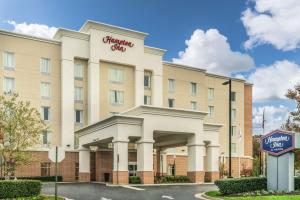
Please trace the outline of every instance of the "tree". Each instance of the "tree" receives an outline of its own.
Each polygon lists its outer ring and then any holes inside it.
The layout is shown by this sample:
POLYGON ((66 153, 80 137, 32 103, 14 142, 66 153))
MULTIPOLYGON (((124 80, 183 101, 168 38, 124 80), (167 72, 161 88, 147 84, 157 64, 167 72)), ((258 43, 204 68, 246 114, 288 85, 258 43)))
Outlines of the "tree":
POLYGON ((17 166, 22 165, 28 164, 32 159, 30 155, 27 151, 37 146, 40 142, 40 134, 48 129, 41 118, 40 114, 36 108, 31 107, 30 102, 20 100, 18 95, 13 93, 6 93, 0 96, 0 155, 2 162, 1 162, 3 170, 2 170, 5 177, 14 176, 15 172, 17 166))

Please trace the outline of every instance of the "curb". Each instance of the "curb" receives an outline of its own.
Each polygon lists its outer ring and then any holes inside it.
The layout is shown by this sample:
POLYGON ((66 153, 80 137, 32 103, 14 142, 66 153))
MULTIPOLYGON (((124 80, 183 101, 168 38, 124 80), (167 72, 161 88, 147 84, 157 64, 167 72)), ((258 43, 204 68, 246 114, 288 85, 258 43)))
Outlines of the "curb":
POLYGON ((204 200, 222 200, 224 199, 213 197, 207 196, 204 191, 203 193, 199 193, 194 195, 195 197, 196 198, 204 200))
POLYGON ((203 185, 214 185, 214 183, 169 183, 153 184, 127 184, 119 185, 121 184, 117 185, 117 184, 106 183, 106 186, 110 187, 121 186, 127 185, 129 186, 138 187, 142 187, 146 186, 144 187, 163 186, 186 186, 203 185))

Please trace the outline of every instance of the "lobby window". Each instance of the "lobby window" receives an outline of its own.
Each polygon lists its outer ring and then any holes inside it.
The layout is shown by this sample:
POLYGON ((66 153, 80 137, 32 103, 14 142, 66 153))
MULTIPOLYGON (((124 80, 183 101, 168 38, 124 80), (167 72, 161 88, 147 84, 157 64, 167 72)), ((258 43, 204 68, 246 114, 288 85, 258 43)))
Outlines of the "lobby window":
POLYGON ((10 70, 14 70, 15 68, 15 54, 10 52, 4 52, 3 55, 3 65, 5 69, 10 70))
POLYGON ((236 121, 236 109, 232 109, 231 112, 231 117, 232 121, 236 121))
POLYGON ((40 71, 42 74, 46 74, 46 75, 50 74, 51 68, 50 59, 46 58, 41 58, 40 63, 40 71))
POLYGON ((45 163, 41 163, 41 176, 50 176, 51 163, 49 162, 43 162, 45 163))
POLYGON ((44 98, 50 98, 51 94, 50 83, 46 82, 42 82, 40 86, 41 97, 44 98))
POLYGON ((195 96, 197 93, 197 83, 195 83, 191 82, 191 95, 195 96))
POLYGON ((123 91, 111 90, 110 93, 110 102, 111 104, 115 104, 122 105, 124 102, 124 93, 123 91))
POLYGON ((151 105, 151 96, 149 96, 145 95, 144 98, 144 105, 151 105))
POLYGON ((48 147, 50 142, 50 133, 47 131, 43 131, 42 134, 42 147, 48 147))
POLYGON ((110 68, 109 71, 109 81, 112 82, 119 83, 123 83, 124 79, 124 74, 123 70, 114 68, 110 68))
POLYGON ((41 106, 41 111, 42 119, 45 121, 49 121, 50 119, 50 107, 44 106, 42 108, 41 106))
POLYGON ((175 100, 173 99, 168 99, 168 102, 169 108, 174 108, 175 106, 175 100))
POLYGON ((197 102, 193 101, 191 101, 191 109, 193 110, 197 110, 197 102))
POLYGON ((83 110, 75 110, 75 123, 78 124, 83 124, 83 110))
POLYGON ((237 126, 232 126, 231 129, 231 133, 233 137, 236 137, 237 132, 235 131, 237 130, 236 127, 237 126))
POLYGON ((74 98, 74 100, 78 102, 82 102, 83 100, 83 88, 81 87, 75 87, 74 98))
POLYGON ((173 79, 168 79, 168 91, 170 92, 174 92, 175 90, 175 80, 173 79))
POLYGON ((148 73, 148 75, 144 75, 144 88, 146 89, 150 89, 151 87, 151 77, 148 73))
POLYGON ((237 151, 236 147, 236 143, 231 143, 231 151, 232 153, 236 153, 237 151))
POLYGON ((231 100, 232 102, 236 102, 236 92, 231 92, 231 100))
POLYGON ((213 117, 214 115, 214 106, 208 106, 208 115, 209 117, 213 117))
POLYGON ((4 77, 3 82, 3 90, 5 93, 14 92, 15 92, 15 79, 13 78, 8 77, 4 77))
POLYGON ((214 88, 208 88, 208 100, 213 100, 214 98, 214 88))
POLYGON ((74 78, 78 80, 83 80, 84 74, 84 66, 81 64, 75 63, 74 68, 74 78))

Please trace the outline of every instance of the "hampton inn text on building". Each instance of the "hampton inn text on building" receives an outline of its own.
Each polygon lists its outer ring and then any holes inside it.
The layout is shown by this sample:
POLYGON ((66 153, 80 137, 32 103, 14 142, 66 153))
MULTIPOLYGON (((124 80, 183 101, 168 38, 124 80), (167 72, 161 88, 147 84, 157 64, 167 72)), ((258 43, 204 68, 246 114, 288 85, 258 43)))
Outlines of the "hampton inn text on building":
MULTIPOLYGON (((48 158, 48 148, 58 144, 66 149, 66 158, 59 164, 59 172, 64 181, 106 181, 115 183, 126 184, 129 176, 140 176, 142 183, 153 183, 155 175, 187 175, 191 182, 211 181, 219 178, 220 168, 228 170, 228 86, 221 84, 230 78, 210 73, 203 69, 163 61, 164 50, 144 45, 144 41, 148 34, 128 29, 91 21, 87 21, 78 31, 60 28, 52 39, 46 39, 4 31, 0 31, 0 92, 15 91, 23 100, 28 100, 40 111, 43 118, 50 128, 49 131, 41 133, 41 146, 29 151, 34 156, 39 159, 29 165, 18 167, 16 176, 54 176, 54 165, 48 158)), ((232 156, 233 176, 238 177, 242 171, 252 169, 252 85, 240 79, 232 78, 232 156)))

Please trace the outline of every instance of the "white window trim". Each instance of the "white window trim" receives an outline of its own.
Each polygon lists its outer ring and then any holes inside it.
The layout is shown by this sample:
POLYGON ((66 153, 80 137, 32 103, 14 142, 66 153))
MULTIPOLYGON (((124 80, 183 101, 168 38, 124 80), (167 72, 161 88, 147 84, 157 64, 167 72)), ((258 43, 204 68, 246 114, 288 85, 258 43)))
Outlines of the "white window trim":
POLYGON ((114 68, 112 67, 108 69, 108 79, 110 83, 123 84, 124 82, 124 75, 125 77, 124 69, 114 68), (111 74, 110 74, 112 70, 117 71, 115 72, 120 71, 122 75, 122 80, 110 80, 112 79, 111 74))
POLYGON ((6 70, 10 71, 14 71, 16 66, 16 61, 15 61, 16 59, 15 54, 14 52, 4 51, 2 55, 3 59, 3 68, 6 70), (7 56, 4 54, 13 54, 13 66, 7 66, 5 62, 6 60, 5 56, 7 56))
POLYGON ((192 96, 196 96, 198 93, 198 84, 194 82, 191 82, 190 84, 191 90, 190 88, 191 94, 192 96), (193 91, 193 85, 195 85, 195 90, 196 90, 194 94, 193 91))
POLYGON ((108 96, 110 104, 114 106, 122 106, 124 105, 125 97, 125 92, 121 90, 110 90, 108 96), (120 102, 114 102, 116 101, 112 102, 111 96, 111 92, 112 92, 116 93, 114 94, 115 96, 118 92, 122 93, 123 97, 122 101, 120 102))
POLYGON ((77 86, 75 86, 74 89, 74 101, 77 103, 83 103, 84 97, 84 91, 83 87, 77 86), (82 92, 80 92, 81 94, 80 93, 81 99, 76 99, 77 95, 76 97, 76 91, 77 89, 82 92))
POLYGON ((74 120, 76 125, 83 125, 84 117, 84 115, 83 110, 79 109, 75 109, 74 113, 75 117, 74 115, 74 120), (80 122, 76 122, 76 111, 79 111, 80 113, 80 122))
POLYGON ((175 87, 176 82, 175 84, 175 79, 168 79, 168 92, 170 93, 174 93, 175 92, 175 88, 176 86, 175 87), (170 82, 173 82, 173 88, 170 87, 170 82))
POLYGON ((51 73, 51 59, 50 58, 46 58, 42 57, 40 60, 40 73, 43 75, 50 75, 51 73), (48 60, 49 62, 49 72, 45 72, 42 70, 44 66, 43 65, 43 60, 48 60))
POLYGON ((74 66, 74 78, 76 80, 83 80, 84 78, 84 65, 80 63, 75 63, 74 66), (82 68, 82 76, 80 77, 81 76, 77 76, 77 74, 75 72, 76 72, 76 68, 77 66, 81 66, 82 68))
MULTIPOLYGON (((145 84, 144 84, 144 89, 148 90, 151 89, 151 85, 153 84, 151 83, 151 75, 150 74, 146 74, 144 75, 144 79, 145 79, 145 77, 147 76, 149 80, 149 86, 145 86, 145 84)), ((145 80, 144 81, 145 81, 145 80)))
POLYGON ((214 88, 208 88, 208 99, 209 101, 214 100, 215 96, 215 92, 214 88), (212 96, 210 96, 210 91, 212 91, 212 96))
POLYGON ((16 90, 16 79, 13 77, 4 77, 3 80, 3 92, 8 93, 12 92, 13 94, 16 90), (6 90, 6 80, 13 80, 13 89, 9 91, 6 90))
POLYGON ((49 106, 41 106, 41 110, 42 116, 44 122, 49 122, 51 119, 51 107, 49 106), (45 120, 44 117, 44 108, 48 108, 48 120, 45 120))
POLYGON ((40 93, 42 94, 40 94, 43 99, 50 99, 51 97, 51 83, 49 82, 41 82, 40 85, 40 93), (49 86, 49 96, 43 96, 42 87, 43 84, 45 84, 49 86))

